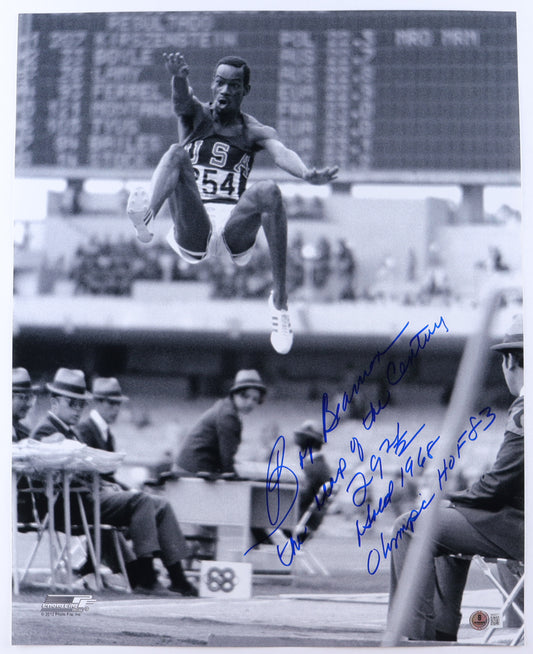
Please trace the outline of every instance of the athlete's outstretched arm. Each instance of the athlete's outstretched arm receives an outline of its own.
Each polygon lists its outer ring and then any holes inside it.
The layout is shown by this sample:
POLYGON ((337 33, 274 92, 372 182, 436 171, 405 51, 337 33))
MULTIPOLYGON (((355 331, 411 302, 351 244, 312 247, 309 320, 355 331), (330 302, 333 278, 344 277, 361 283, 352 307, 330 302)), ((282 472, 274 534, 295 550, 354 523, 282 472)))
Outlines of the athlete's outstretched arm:
POLYGON ((306 166, 297 153, 287 147, 279 140, 275 138, 268 138, 261 143, 265 149, 270 155, 276 165, 295 177, 302 179, 312 184, 317 185, 325 184, 335 179, 338 171, 338 166, 330 167, 318 170, 315 168, 310 169, 306 166))
POLYGON ((178 52, 173 53, 163 53, 163 57, 167 71, 172 75, 172 100, 175 112, 179 114, 188 109, 193 95, 193 91, 188 82, 189 68, 183 56, 178 52))

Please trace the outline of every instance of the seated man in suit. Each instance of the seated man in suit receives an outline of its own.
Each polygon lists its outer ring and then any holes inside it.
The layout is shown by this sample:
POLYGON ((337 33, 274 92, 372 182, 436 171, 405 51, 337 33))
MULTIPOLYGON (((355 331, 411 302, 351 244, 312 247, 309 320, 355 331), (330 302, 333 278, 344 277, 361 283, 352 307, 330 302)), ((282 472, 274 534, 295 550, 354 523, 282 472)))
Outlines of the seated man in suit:
MULTIPOLYGON (((165 499, 142 492, 123 490, 118 484, 101 479, 100 508, 102 522, 119 527, 128 527, 136 557, 129 583, 146 591, 160 592, 156 572, 153 565, 154 555, 160 557, 168 572, 171 583, 169 590, 188 597, 197 596, 197 591, 186 578, 180 561, 188 556, 188 547, 171 506, 165 499)), ((78 424, 83 410, 91 395, 87 390, 83 371, 61 368, 56 372, 53 382, 46 385, 51 394, 51 409, 42 421, 33 430, 31 437, 45 441, 49 438, 71 438, 83 441, 74 427, 78 424)))
MULTIPOLYGON (((118 381, 114 378, 95 378, 92 385, 92 399, 93 407, 87 417, 80 421, 77 427, 79 438, 89 446, 111 452, 116 452, 115 440, 110 430, 110 426, 115 422, 119 414, 122 403, 128 400, 127 396, 123 395, 118 381)), ((119 572, 120 566, 113 545, 111 534, 105 530, 102 534, 102 560, 114 573, 119 572)), ((119 532, 119 541, 122 555, 134 586, 135 557, 123 534, 119 532)), ((91 559, 87 558, 86 562, 76 571, 83 577, 94 572, 91 559)), ((124 490, 130 490, 127 486, 117 481, 112 473, 100 476, 103 479, 117 485, 124 490)))
MULTIPOLYGON (((111 452, 116 452, 116 443, 110 428, 118 418, 123 402, 128 401, 128 397, 123 394, 117 378, 104 378, 98 377, 93 380, 92 389, 92 407, 87 417, 80 421, 77 429, 81 440, 91 447, 111 452)), ((118 483, 111 473, 105 477, 110 481, 118 483)), ((129 490, 125 485, 120 484, 124 490, 129 490)))
MULTIPOLYGON (((20 367, 12 369, 12 443, 19 442, 29 437, 30 433, 30 428, 23 422, 27 416, 35 400, 35 393, 36 387, 32 385, 31 378, 26 368, 20 367)), ((31 486, 30 481, 27 476, 23 475, 18 478, 17 487, 17 518, 19 522, 34 522, 34 517, 33 510, 34 510, 32 498, 30 491, 31 486)))
POLYGON ((35 400, 35 393, 36 387, 32 385, 31 378, 28 371, 23 367, 13 368, 12 375, 12 442, 17 442, 30 436, 30 430, 28 426, 22 422, 27 416, 35 400))
MULTIPOLYGON (((516 316, 502 343, 492 347, 503 355, 502 367, 505 380, 510 392, 515 398, 509 409, 503 440, 492 467, 486 472, 467 490, 451 492, 436 516, 430 559, 417 562, 424 570, 424 582, 420 592, 416 598, 407 624, 402 625, 402 635, 411 640, 456 641, 461 619, 461 603, 470 563, 467 559, 453 558, 452 554, 475 555, 504 558, 523 561, 524 553, 524 430, 523 426, 524 400, 523 333, 521 316, 516 316)), ((410 512, 398 517, 393 527, 395 545, 392 549, 390 599, 392 604, 398 586, 416 524, 411 523, 410 512)))

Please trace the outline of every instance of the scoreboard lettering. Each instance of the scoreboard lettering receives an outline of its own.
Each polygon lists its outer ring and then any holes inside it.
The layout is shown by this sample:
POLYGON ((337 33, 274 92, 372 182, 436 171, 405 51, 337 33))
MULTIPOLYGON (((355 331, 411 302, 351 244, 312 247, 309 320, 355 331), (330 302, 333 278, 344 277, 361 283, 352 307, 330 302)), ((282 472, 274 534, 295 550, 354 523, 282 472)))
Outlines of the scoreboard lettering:
POLYGON ((19 18, 17 85, 16 164, 17 174, 56 170, 61 175, 83 176, 85 170, 101 176, 148 176, 165 150, 177 139, 177 125, 170 104, 170 82, 161 57, 164 51, 182 51, 189 65, 191 84, 200 100, 208 100, 214 65, 220 57, 236 53, 250 63, 252 91, 246 98, 242 109, 277 129, 283 141, 298 152, 309 165, 339 165, 346 171, 372 171, 411 170, 416 172, 458 170, 518 172, 520 166, 516 21, 513 12, 391 11, 267 12, 161 12, 50 14, 22 14, 19 18))

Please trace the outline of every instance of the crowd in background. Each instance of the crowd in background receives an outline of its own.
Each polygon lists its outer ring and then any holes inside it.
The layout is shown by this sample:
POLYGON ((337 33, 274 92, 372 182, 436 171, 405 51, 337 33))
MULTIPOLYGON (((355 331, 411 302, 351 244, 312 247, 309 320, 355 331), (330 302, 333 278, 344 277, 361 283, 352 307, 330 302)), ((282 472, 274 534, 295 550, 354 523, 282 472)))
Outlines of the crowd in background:
MULTIPOLYGON (((174 282, 200 282, 203 286, 201 293, 213 299, 237 298, 242 299, 267 298, 272 287, 272 274, 269 253, 264 239, 257 242, 250 263, 245 269, 232 265, 229 260, 211 258, 200 265, 192 265, 175 256, 164 241, 154 241, 149 248, 144 247, 132 236, 110 236, 106 234, 94 234, 85 238, 71 257, 61 256, 54 260, 44 256, 36 275, 38 294, 62 293, 61 283, 66 281, 67 294, 93 296, 136 296, 135 282, 151 281, 174 282)), ((390 251, 374 262, 371 278, 358 259, 357 252, 347 240, 330 236, 317 236, 311 240, 300 232, 292 231, 293 235, 288 243, 287 262, 287 289, 291 299, 318 302, 357 301, 377 302, 398 301, 406 305, 427 304, 436 301, 448 304, 464 297, 464 289, 453 287, 436 243, 431 243, 425 260, 412 248, 407 253, 407 263, 400 261, 390 251)), ((325 201, 318 197, 305 198, 297 195, 284 197, 288 219, 323 222, 325 218, 325 201)), ((498 246, 492 245, 482 259, 473 262, 476 277, 508 272, 513 269, 498 246)), ((55 198, 62 200, 57 212, 73 216, 83 210, 96 212, 99 207, 83 204, 103 199, 93 194, 80 196, 76 206, 62 193, 55 198)), ((18 266, 16 256, 14 293, 26 294, 27 262, 18 266)), ((18 253, 31 251, 29 232, 26 228, 18 244, 18 253)), ((517 215, 494 217, 501 221, 517 220, 517 215)))
MULTIPOLYGON (((267 298, 272 287, 272 275, 268 247, 264 241, 257 241, 250 263, 244 268, 233 265, 229 259, 211 258, 199 265, 191 265, 175 255, 164 241, 155 242, 148 248, 144 247, 134 238, 120 237, 114 240, 107 236, 101 237, 92 235, 85 244, 79 246, 68 264, 63 256, 52 262, 45 259, 38 273, 38 294, 54 294, 59 281, 69 281, 72 295, 111 296, 135 296, 135 282, 145 281, 178 282, 199 282, 205 285, 209 297, 213 299, 252 299, 267 298)), ((289 296, 295 300, 321 302, 358 301, 383 302, 394 300, 410 305, 431 303, 434 299, 448 304, 461 298, 461 289, 452 287, 445 267, 438 257, 430 257, 424 274, 420 275, 420 263, 413 249, 408 252, 407 274, 400 274, 397 261, 389 254, 379 261, 371 284, 362 284, 358 274, 358 264, 355 252, 346 240, 323 237, 307 242, 299 231, 288 242, 287 263, 287 287, 289 296)), ((481 274, 505 273, 510 269, 500 250, 493 245, 484 259, 476 262, 475 269, 481 274)), ((14 291, 18 293, 16 269, 14 291)))
MULTIPOLYGON (((260 242, 256 245, 250 264, 244 269, 234 266, 231 262, 213 258, 200 265, 192 265, 175 256, 164 242, 155 243, 149 248, 143 248, 135 238, 113 240, 92 236, 85 245, 80 245, 72 258, 72 264, 68 266, 62 261, 44 265, 41 270, 41 292, 53 292, 54 280, 63 277, 72 281, 74 295, 104 295, 129 296, 133 294, 135 282, 141 280, 176 282, 194 281, 208 283, 211 298, 267 298, 273 282, 267 245, 260 242)), ((347 243, 341 239, 334 243, 326 238, 321 238, 314 244, 305 244, 302 235, 298 234, 289 242, 287 266, 287 282, 289 293, 312 292, 314 300, 321 292, 324 300, 352 300, 356 298, 355 286, 356 264, 355 256, 347 243)))

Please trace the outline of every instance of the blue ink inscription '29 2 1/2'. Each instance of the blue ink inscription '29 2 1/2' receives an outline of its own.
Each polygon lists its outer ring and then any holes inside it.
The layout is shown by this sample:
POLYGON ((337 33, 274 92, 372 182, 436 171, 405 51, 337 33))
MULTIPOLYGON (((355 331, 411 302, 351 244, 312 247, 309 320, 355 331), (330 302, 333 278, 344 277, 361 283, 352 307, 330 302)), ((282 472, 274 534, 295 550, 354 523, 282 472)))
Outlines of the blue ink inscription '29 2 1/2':
MULTIPOLYGON (((330 409, 328 393, 324 393, 322 400, 322 424, 324 444, 328 443, 328 435, 338 427, 342 416, 361 388, 376 372, 381 363, 380 379, 385 380, 390 387, 376 405, 371 402, 362 424, 367 431, 372 428, 381 412, 388 407, 391 397, 390 388, 402 381, 420 352, 424 350, 438 330, 450 331, 442 315, 431 327, 427 323, 408 340, 408 351, 400 360, 388 361, 385 357, 394 347, 399 348, 399 342, 409 326, 408 321, 383 350, 378 350, 367 366, 354 382, 350 392, 343 392, 342 400, 330 409)), ((285 464, 285 438, 280 436, 272 449, 268 465, 265 500, 269 522, 273 528, 264 540, 269 538, 281 530, 296 502, 298 495, 298 478, 295 472, 285 464), (290 506, 281 503, 281 477, 285 473, 285 481, 297 482, 290 506)), ((361 524, 357 521, 358 546, 361 547, 362 536, 375 524, 380 515, 386 511, 391 504, 393 493, 398 492, 404 487, 404 475, 413 476, 413 467, 423 467, 427 459, 433 459, 432 450, 441 437, 437 436, 424 447, 420 446, 417 454, 410 455, 401 468, 401 481, 396 489, 392 478, 388 483, 387 489, 374 508, 367 500, 367 490, 373 482, 374 474, 368 477, 360 471, 355 473, 345 488, 346 492, 351 493, 354 506, 361 507, 367 503, 365 521, 361 524)), ((380 451, 385 448, 388 454, 392 450, 395 455, 401 458, 407 449, 424 429, 425 423, 406 441, 407 432, 400 433, 400 427, 398 422, 396 437, 392 440, 385 439, 381 444, 380 451)), ((277 551, 280 562, 285 566, 291 565, 303 542, 297 535, 287 539, 281 547, 277 544, 277 551)), ((331 479, 329 485, 325 484, 321 501, 315 496, 318 511, 345 478, 348 462, 341 456, 335 478, 331 479)), ((376 452, 370 457, 371 471, 383 477, 380 452, 376 452)), ((411 523, 428 507, 434 497, 422 501, 418 510, 413 508, 411 523)), ((362 447, 356 437, 349 443, 353 454, 358 453, 361 461, 364 457, 362 447)), ((300 452, 300 467, 307 463, 313 464, 313 451, 300 452)), ((373 572, 370 568, 370 553, 369 558, 369 571, 372 575, 379 566, 379 560, 373 572)), ((246 554, 260 543, 248 548, 246 554)))

